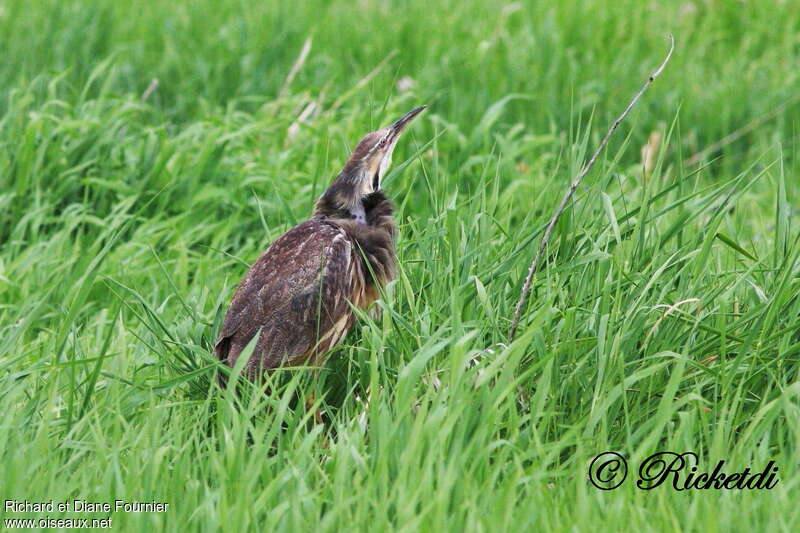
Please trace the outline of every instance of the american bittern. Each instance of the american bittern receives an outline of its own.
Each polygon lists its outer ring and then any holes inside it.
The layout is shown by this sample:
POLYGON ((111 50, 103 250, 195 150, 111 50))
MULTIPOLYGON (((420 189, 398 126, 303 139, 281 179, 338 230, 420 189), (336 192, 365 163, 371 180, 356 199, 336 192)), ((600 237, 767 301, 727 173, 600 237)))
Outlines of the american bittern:
POLYGON ((381 188, 381 182, 391 163, 392 154, 401 132, 426 107, 421 105, 387 127, 367 135, 360 141, 342 170, 318 200, 311 219, 296 226, 274 241, 250 269, 236 290, 215 346, 215 353, 223 362, 232 367, 248 343, 258 334, 254 350, 242 373, 251 380, 276 367, 301 365, 322 366, 327 353, 344 338, 355 322, 352 306, 365 310, 379 296, 379 288, 395 277, 393 205, 381 188))

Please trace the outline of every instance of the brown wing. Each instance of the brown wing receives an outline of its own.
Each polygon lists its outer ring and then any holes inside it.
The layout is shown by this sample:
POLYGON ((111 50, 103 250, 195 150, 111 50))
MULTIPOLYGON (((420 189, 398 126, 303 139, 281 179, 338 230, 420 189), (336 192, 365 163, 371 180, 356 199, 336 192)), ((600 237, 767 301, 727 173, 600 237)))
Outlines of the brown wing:
POLYGON ((256 334, 261 331, 253 354, 244 373, 252 378, 261 370, 284 366, 308 363, 313 364, 316 357, 340 342, 355 321, 348 301, 358 305, 364 294, 360 263, 354 246, 343 229, 328 223, 312 220, 298 225, 277 239, 250 269, 236 291, 215 347, 217 356, 232 367, 242 351, 256 334))

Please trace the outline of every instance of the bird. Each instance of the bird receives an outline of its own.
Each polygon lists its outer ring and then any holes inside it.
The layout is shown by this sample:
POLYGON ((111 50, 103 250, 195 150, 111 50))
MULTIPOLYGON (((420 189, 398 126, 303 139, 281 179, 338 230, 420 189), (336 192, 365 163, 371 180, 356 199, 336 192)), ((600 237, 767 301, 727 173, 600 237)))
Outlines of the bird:
POLYGON ((395 241, 397 232, 393 217, 394 205, 380 186, 392 162, 392 155, 402 132, 427 107, 423 105, 413 109, 386 127, 368 134, 360 140, 342 169, 317 200, 310 219, 298 224, 276 239, 250 268, 236 289, 214 346, 215 355, 225 366, 234 367, 247 346, 257 337, 250 357, 242 367, 242 375, 253 381, 277 368, 297 366, 320 367, 325 364, 331 350, 343 340, 356 321, 353 307, 366 311, 379 296, 381 288, 396 277, 395 241))

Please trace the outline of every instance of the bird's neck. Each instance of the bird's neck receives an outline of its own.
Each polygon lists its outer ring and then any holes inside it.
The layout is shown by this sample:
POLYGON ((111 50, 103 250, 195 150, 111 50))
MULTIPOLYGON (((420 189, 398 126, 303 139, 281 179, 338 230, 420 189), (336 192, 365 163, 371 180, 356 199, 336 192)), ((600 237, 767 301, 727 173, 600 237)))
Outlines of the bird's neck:
POLYGON ((336 221, 332 221, 341 227, 356 244, 358 252, 364 263, 364 272, 369 272, 368 285, 375 286, 381 286, 395 278, 395 243, 396 231, 393 216, 393 204, 380 189, 364 197, 360 203, 364 210, 365 223, 358 223, 355 219, 336 221))
POLYGON ((356 207, 333 204, 324 194, 318 202, 313 218, 335 225, 343 229, 356 245, 364 264, 364 272, 370 272, 368 283, 372 286, 381 286, 395 277, 395 256, 394 245, 396 233, 393 217, 393 203, 379 190, 362 197, 356 207), (358 222, 359 215, 363 216, 364 222, 358 222))
POLYGON ((324 219, 333 221, 340 220, 349 220, 361 225, 378 228, 385 227, 393 230, 392 216, 393 212, 393 205, 381 189, 358 198, 354 203, 342 202, 338 195, 324 194, 318 201, 315 207, 313 218, 320 220, 324 219))
POLYGON ((388 233, 393 241, 395 234, 395 226, 393 217, 394 209, 394 205, 386 196, 382 190, 378 190, 362 198, 362 203, 365 210, 366 224, 368 226, 388 233))

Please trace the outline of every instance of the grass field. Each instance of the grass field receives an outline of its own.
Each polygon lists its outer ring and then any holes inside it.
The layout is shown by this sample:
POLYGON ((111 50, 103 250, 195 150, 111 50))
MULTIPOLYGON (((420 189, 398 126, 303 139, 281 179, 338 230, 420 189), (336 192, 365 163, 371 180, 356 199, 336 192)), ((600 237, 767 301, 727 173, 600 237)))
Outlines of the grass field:
MULTIPOLYGON (((112 513, 114 531, 435 531, 614 530, 795 531, 800 523, 798 457, 800 450, 800 233, 798 229, 800 92, 800 3, 789 1, 610 1, 520 2, 470 1, 140 2, 1 0, 0 5, 0 374, 0 499, 39 501, 157 501, 171 504, 165 513, 112 513), (383 298, 380 319, 363 318, 321 373, 285 372, 272 395, 219 390, 212 382, 216 364, 209 351, 237 280, 272 240, 304 217, 360 137, 423 102, 431 106, 400 143, 386 188, 398 206, 400 273, 383 298), (635 482, 637 464, 655 451, 696 452, 706 472, 721 458, 732 471, 776 462, 781 480, 773 490, 639 490, 635 482), (510 320, 539 237, 574 174, 667 50, 669 32, 677 44, 670 64, 617 133, 558 224, 513 344, 505 344, 510 320), (627 456, 631 474, 617 490, 600 491, 587 480, 589 462, 605 450, 627 456), (318 426, 297 399, 313 390, 329 421, 318 426)), ((0 508, 0 518, 106 517, 111 513, 12 512, 0 508)))

